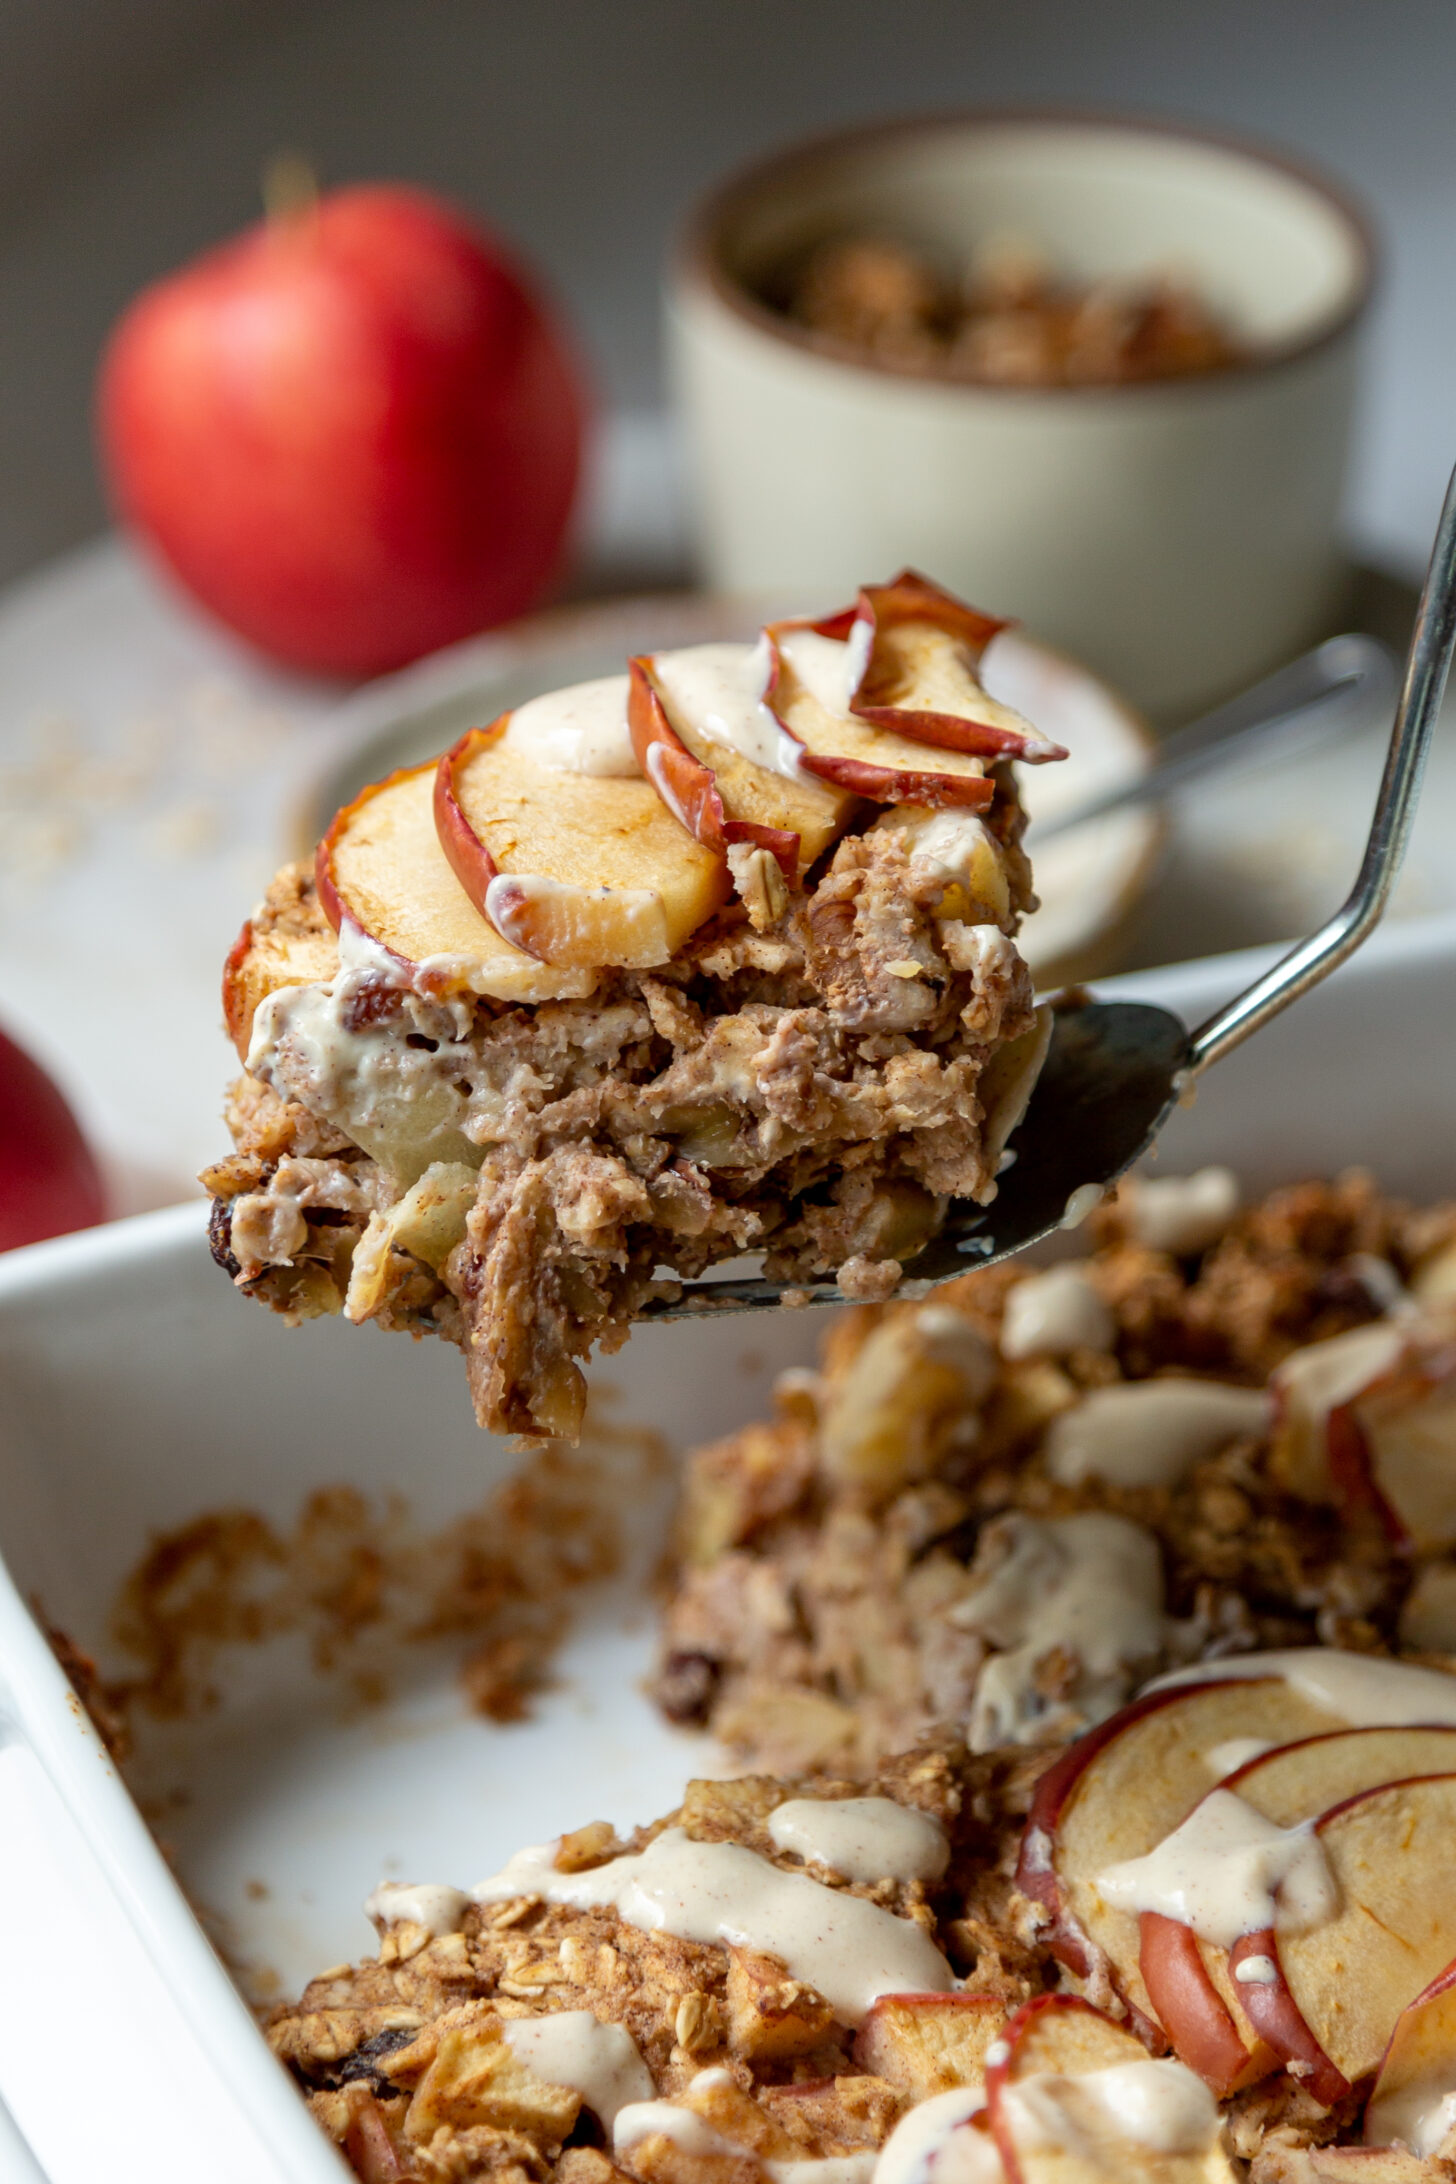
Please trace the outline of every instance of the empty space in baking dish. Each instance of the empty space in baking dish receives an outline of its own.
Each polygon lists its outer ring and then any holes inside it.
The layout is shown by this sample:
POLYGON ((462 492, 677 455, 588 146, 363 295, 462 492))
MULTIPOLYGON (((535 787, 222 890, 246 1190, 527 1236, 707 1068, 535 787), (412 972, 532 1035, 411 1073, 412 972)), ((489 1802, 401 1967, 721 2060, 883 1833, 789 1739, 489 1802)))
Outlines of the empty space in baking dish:
MULTIPOLYGON (((204 1208, 196 1205, 11 1255, 0 1270, 0 1546, 14 1592, 0 1579, 5 1714, 14 1744, 37 1754, 162 1974, 218 2055, 251 2038, 65 1684, 23 1619, 29 1601, 114 1674, 132 1667, 110 1633, 117 1593, 152 1539, 210 1511, 247 1508, 286 1530, 314 1489, 350 1484, 378 1506, 400 1495, 412 1526, 438 1530, 533 1459, 474 1429, 460 1359, 444 1347, 321 1320, 293 1332, 234 1294, 206 1253, 204 1208)), ((287 1993, 312 1972, 372 1947, 361 1901, 381 1876, 473 1882, 520 1846, 597 1817, 627 1824, 671 1807, 688 1775, 724 1766, 708 1740, 664 1725, 640 1689, 654 1650, 651 1577, 664 1548, 676 1452, 766 1413, 776 1372, 810 1360, 827 1323, 821 1313, 784 1313, 638 1331, 625 1351, 596 1365, 586 1467, 598 1449, 625 1550, 617 1576, 575 1590, 553 1681, 523 1722, 497 1724, 469 1711, 459 1680, 460 1643, 400 1644, 382 1697, 364 1705, 345 1677, 317 1674, 297 1638, 225 1648, 210 1665, 217 1703, 158 1726, 141 1717, 133 1775, 182 1884, 234 1960, 287 1993)), ((1158 1167, 1173 1174, 1214 1159, 1232 1164, 1250 1190, 1359 1162, 1389 1188, 1426 1199, 1456 1190, 1456 919, 1399 928, 1210 1076, 1170 1128, 1158 1167)), ((1167 1001, 1194 1022, 1251 975, 1247 956, 1121 981, 1111 991, 1167 1001)))

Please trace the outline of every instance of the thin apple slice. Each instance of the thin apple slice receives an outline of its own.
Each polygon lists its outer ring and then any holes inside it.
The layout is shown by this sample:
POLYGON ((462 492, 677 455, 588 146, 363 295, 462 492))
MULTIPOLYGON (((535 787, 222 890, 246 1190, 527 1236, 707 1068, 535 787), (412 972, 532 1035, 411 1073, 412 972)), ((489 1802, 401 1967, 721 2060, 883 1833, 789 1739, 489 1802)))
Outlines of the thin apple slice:
POLYGON ((1407 1349, 1397 1366, 1354 1397, 1349 1407, 1370 1489, 1387 1518, 1387 1526, 1400 1543, 1422 1557, 1456 1545, 1456 1311, 1450 1304, 1429 1309, 1421 1321, 1408 1323, 1407 1349))
POLYGON ((436 834, 433 813, 435 766, 429 764, 395 774, 370 787, 338 814, 316 851, 318 900, 335 932, 361 934, 399 968, 401 978, 426 993, 467 992, 523 1004, 589 994, 596 980, 590 970, 553 968, 508 944, 467 898, 446 861, 436 834))
POLYGON ((996 795, 986 756, 958 749, 938 747, 932 756, 923 743, 855 717, 849 708, 857 666, 849 645, 802 622, 770 624, 765 633, 772 649, 772 673, 764 701, 796 752, 801 770, 854 795, 883 803, 988 808, 996 795))
POLYGON ((1338 1715, 1298 1692, 1272 1667, 1268 1677, 1231 1678, 1161 1686, 1138 1699, 1071 1746, 1038 1781, 1023 1840, 1016 1884, 1051 1914, 1046 1938, 1063 1963, 1085 1978, 1106 1967, 1124 2000, 1147 2020, 1155 2018, 1140 1966, 1139 1918, 1105 1902, 1096 1879, 1108 1866, 1145 1855, 1170 1833, 1233 1763, 1218 1764, 1220 1748, 1239 1742, 1281 1743, 1340 1725, 1338 1715))
MULTIPOLYGON (((1245 2005, 1247 1987, 1231 1976, 1227 1949, 1195 1935, 1190 1927, 1160 1913, 1144 1911, 1140 1919, 1140 1967, 1151 2006, 1181 2059, 1224 2097, 1275 2068, 1280 2058, 1251 2028, 1245 2005)), ((1276 1747, 1229 1773, 1220 1785, 1277 1827, 1291 1828, 1362 1792, 1411 1776, 1437 1773, 1456 1766, 1456 1727, 1374 1727, 1333 1731, 1276 1747)))
POLYGON ((1353 1398, 1396 1365, 1405 1346, 1402 1328, 1394 1321, 1381 1320, 1292 1352, 1269 1377, 1275 1417, 1269 1458, 1274 1475, 1288 1491, 1309 1502, 1328 1502, 1343 1498, 1331 1468, 1330 1422, 1353 1398))
MULTIPOLYGON (((717 771, 689 748, 672 724, 653 675, 654 662, 645 656, 629 659, 628 716, 634 752, 642 772, 679 824, 704 847, 725 858, 729 847, 744 844, 767 850, 778 862, 789 888, 797 884, 801 857, 800 832, 737 815, 728 808, 733 786, 725 786, 717 771)), ((762 772, 742 761, 747 771, 762 772)))
POLYGON ((1450 1886, 1456 1833, 1456 1773, 1391 1783, 1346 1800, 1318 1818, 1314 1829, 1333 1875, 1337 1906, 1334 1915, 1307 1931, 1276 1934, 1272 1928, 1243 1937, 1229 1953, 1232 1972, 1258 1958, 1262 1976, 1239 1987, 1249 2021, 1281 2058, 1298 2066, 1315 2098, 1329 2105, 1378 2069, 1403 2011, 1456 1955, 1456 1891, 1450 1886))
POLYGON ((976 2086, 984 2081, 987 2052, 1005 2030, 1009 2014, 1005 2003, 989 1993, 883 1995, 872 2004, 854 2042, 854 2058, 861 2068, 883 2079, 916 2103, 957 2086, 976 2086))
POLYGON ((669 961, 683 942, 726 899, 731 884, 722 858, 693 840, 644 779, 545 765, 505 734, 510 715, 487 728, 469 731, 438 763, 434 819, 444 855, 469 898, 506 941, 557 968, 652 967, 669 961))
POLYGON ((689 830, 709 847, 736 840, 758 841, 779 858, 790 884, 838 837, 856 807, 856 796, 806 774, 798 762, 799 746, 785 735, 762 700, 771 660, 766 642, 754 646, 714 643, 641 658, 628 663, 632 674, 629 721, 638 764, 689 830), (783 851, 794 837, 794 867, 790 870, 783 851))
POLYGON ((982 614, 908 568, 887 585, 862 587, 854 607, 806 625, 818 636, 847 642, 857 676, 848 701, 855 717, 920 742, 992 758, 1010 757, 1034 764, 1066 757, 1066 751, 1016 712, 992 698, 978 680, 979 664, 987 644, 1008 623, 982 614))
POLYGON ((1385 2146, 1399 2142, 1416 2155, 1432 2156, 1456 2123, 1456 1964, 1448 1964, 1400 2014, 1381 2062, 1363 2122, 1367 2144, 1385 2146))
POLYGON ((312 930, 291 931, 283 922, 260 928, 250 920, 245 922, 226 960, 221 987, 225 1027, 242 1061, 246 1062, 257 1007, 271 994, 285 987, 323 983, 332 978, 339 967, 335 938, 312 930))
POLYGON ((1076 1995, 1040 1995, 1016 2012, 987 2064, 987 2116, 1010 2184, 1116 2184, 1139 2177, 1155 2184, 1227 2184, 1233 2173, 1223 2146, 1219 2113, 1210 2092, 1178 2062, 1153 2060, 1141 2041, 1076 1995))

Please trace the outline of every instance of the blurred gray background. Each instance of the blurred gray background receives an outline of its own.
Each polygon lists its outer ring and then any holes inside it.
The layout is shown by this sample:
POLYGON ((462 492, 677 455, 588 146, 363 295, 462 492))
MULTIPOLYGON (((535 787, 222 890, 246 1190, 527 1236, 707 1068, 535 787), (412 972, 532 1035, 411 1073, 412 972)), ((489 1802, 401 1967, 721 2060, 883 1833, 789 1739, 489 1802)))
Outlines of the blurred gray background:
POLYGON ((1280 141, 1342 177, 1373 213, 1387 250, 1349 518, 1359 549, 1397 569, 1420 565, 1456 444, 1456 7, 1451 0, 526 0, 0 0, 0 581, 91 534, 104 522, 88 438, 91 373, 107 325, 139 286, 257 215, 260 168, 281 147, 311 155, 327 183, 375 176, 419 180, 461 197, 533 259, 573 316, 607 406, 644 413, 660 403, 658 280, 664 252, 686 203, 726 167, 798 134, 846 120, 952 104, 1078 102, 1205 118, 1280 141))

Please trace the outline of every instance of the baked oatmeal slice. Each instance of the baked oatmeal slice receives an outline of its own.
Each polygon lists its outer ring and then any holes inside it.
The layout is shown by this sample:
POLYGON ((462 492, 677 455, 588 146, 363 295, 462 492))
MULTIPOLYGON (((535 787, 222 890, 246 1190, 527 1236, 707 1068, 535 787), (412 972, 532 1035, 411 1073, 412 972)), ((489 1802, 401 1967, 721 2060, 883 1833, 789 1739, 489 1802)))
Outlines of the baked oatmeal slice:
POLYGON ((449 1887, 382 1885, 367 1905, 381 1936, 377 1957, 328 1972, 271 2017, 267 2035, 364 2176, 474 2177, 517 2165, 528 2175, 608 2179, 612 2161, 649 2184, 665 2178, 756 2184, 762 2165, 876 2152, 912 2101, 980 2078, 983 2053, 1019 2003, 1041 1990, 1047 1955, 1023 1946, 1004 1913, 1033 1772, 1019 1756, 979 1761, 947 1742, 898 1758, 867 1785, 759 1777, 689 1783, 680 1809, 621 1840, 601 1822, 519 1855, 470 1894, 449 1887), (387 2142, 400 2166, 369 2153, 387 2142))
POLYGON ((818 1372, 786 1375, 775 1414, 690 1458, 678 1524, 675 1585, 665 1610, 656 1696, 672 1719, 705 1723, 751 1764, 857 1772, 938 1728, 967 1735, 975 1748, 1057 1743, 1104 1718, 1157 1669, 1261 1646, 1329 1642, 1374 1651, 1456 1652, 1456 1323, 1456 1206, 1414 1210, 1385 1198, 1361 1175, 1290 1187, 1241 1212, 1233 1176, 1212 1170, 1197 1178, 1134 1182, 1090 1224, 1091 1255, 1050 1269, 994 1268, 939 1289, 930 1303, 861 1309, 830 1330, 818 1372))
POLYGON ((795 1283, 835 1279, 848 1297, 884 1297, 957 1198, 990 1199, 1006 1140, 1027 1100, 1048 1034, 1013 936, 1033 898, 1011 761, 1063 754, 981 690, 974 668, 997 626, 908 575, 826 622, 772 624, 756 646, 714 645, 633 661, 630 674, 530 702, 428 766, 375 785, 337 818, 309 873, 284 870, 228 960, 224 1008, 245 1069, 228 1111, 236 1152, 210 1170, 214 1253, 242 1289, 293 1319, 331 1311, 460 1343, 482 1425, 529 1434, 575 1434, 585 1392, 578 1361, 592 1346, 617 1347, 645 1306, 730 1256, 759 1251, 771 1277, 795 1283))

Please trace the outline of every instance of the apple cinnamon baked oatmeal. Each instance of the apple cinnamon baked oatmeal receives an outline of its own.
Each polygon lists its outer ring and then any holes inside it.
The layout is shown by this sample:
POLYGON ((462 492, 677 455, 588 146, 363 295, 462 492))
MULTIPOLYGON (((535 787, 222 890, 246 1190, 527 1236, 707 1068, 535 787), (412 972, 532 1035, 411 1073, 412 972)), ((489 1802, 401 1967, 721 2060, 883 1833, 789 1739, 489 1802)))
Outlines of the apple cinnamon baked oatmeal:
POLYGON ((1036 1272, 1017 1262, 965 1276, 923 1304, 861 1309, 830 1330, 818 1371, 785 1376, 777 1413, 688 1459, 655 1694, 673 1720, 706 1724, 748 1763, 785 1771, 824 1767, 853 1775, 947 1723, 981 1749, 1059 1742, 1104 1718, 1157 1669, 1261 1646, 1329 1642, 1373 1652, 1456 1650, 1456 1205, 1417 1210, 1387 1200, 1361 1175, 1287 1188, 1242 1211, 1233 1175, 1212 1169, 1190 1179, 1133 1180, 1089 1222, 1090 1256, 1036 1272))
POLYGON ((223 984, 227 1023, 245 1067, 227 1109, 236 1151, 208 1170, 214 1254, 242 1289, 292 1320, 332 1311, 460 1344, 483 1426, 572 1437, 584 1402, 578 1359, 594 1344, 615 1348, 665 1283, 756 1250, 775 1279, 835 1279, 848 1297, 884 1297, 956 1198, 990 1199, 1006 1139, 1025 1106, 1048 1036, 1013 936, 1033 897, 1011 760, 1054 760, 1065 753, 983 691, 975 671, 999 625, 908 573, 824 621, 771 624, 756 645, 710 645, 633 660, 628 674, 531 701, 425 766, 371 787, 333 821, 312 870, 285 868, 232 950, 223 984))
POLYGON ((520 2184, 908 2184, 1234 2184, 1436 2184, 1456 2167, 1456 1678, 1432 1668, 1312 1647, 1259 1654, 1163 1681, 1059 1753, 929 1741, 864 1783, 760 1777, 690 1783, 680 1809, 622 1841, 602 1822, 519 1853, 470 1893, 449 1886, 383 1883, 366 1906, 381 1938, 374 1958, 330 1968, 269 2019, 268 2037, 364 2184, 505 2178, 520 2184))

